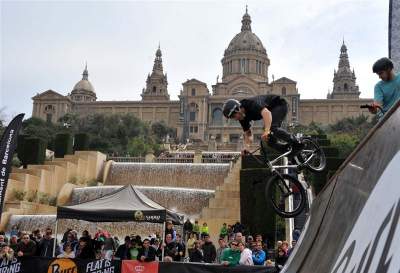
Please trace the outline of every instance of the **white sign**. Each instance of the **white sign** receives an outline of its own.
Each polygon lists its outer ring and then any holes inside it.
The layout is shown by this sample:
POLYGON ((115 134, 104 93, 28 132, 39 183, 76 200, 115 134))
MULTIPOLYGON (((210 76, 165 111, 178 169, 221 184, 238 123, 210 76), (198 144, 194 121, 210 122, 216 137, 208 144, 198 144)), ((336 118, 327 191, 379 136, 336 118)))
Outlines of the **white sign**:
POLYGON ((358 219, 341 252, 336 261, 331 273, 398 273, 400 270, 400 229, 399 225, 400 207, 400 153, 398 152, 393 158, 384 171, 370 195, 358 219))

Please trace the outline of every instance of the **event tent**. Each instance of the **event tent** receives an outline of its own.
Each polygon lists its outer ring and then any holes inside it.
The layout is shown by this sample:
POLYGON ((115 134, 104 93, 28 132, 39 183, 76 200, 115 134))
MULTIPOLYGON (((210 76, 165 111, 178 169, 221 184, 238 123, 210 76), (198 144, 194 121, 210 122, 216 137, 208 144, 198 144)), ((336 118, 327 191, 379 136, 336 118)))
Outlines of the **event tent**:
MULTIPOLYGON (((181 215, 165 208, 148 198, 136 188, 132 185, 128 185, 111 193, 93 200, 74 205, 57 207, 56 226, 55 230, 57 235, 58 219, 75 219, 93 222, 126 222, 131 221, 157 223, 163 223, 163 234, 165 230, 165 222, 170 221, 176 225, 183 225, 183 215, 181 215)), ((54 242, 53 257, 55 253, 55 244, 54 242)))

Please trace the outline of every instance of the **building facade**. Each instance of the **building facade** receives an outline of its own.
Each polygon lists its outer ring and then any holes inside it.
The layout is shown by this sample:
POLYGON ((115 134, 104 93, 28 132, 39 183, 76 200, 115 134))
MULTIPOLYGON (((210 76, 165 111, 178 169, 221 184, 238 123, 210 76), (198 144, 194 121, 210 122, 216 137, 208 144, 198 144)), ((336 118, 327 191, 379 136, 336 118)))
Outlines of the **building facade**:
MULTIPOLYGON (((89 74, 86 65, 81 79, 69 94, 64 95, 52 90, 48 90, 33 97, 33 109, 32 116, 41 118, 50 122, 55 122, 67 113, 76 113, 82 115, 87 115, 93 113, 131 113, 145 122, 163 121, 169 126, 176 128, 178 137, 183 141, 190 140, 200 142, 205 142, 212 138, 221 143, 237 143, 242 135, 242 130, 238 122, 224 119, 222 112, 223 102, 229 98, 241 99, 253 96, 267 94, 276 94, 283 97, 288 101, 289 109, 286 122, 306 124, 313 122, 328 124, 333 123, 345 117, 357 116, 365 112, 358 107, 362 104, 370 103, 373 99, 359 99, 360 92, 356 82, 355 71, 351 70, 346 46, 343 42, 340 52, 338 69, 334 71, 333 86, 333 91, 327 95, 327 99, 311 99, 301 100, 297 87, 297 82, 285 77, 270 81, 268 72, 270 60, 266 50, 262 42, 252 30, 251 25, 251 18, 247 11, 241 20, 242 25, 239 33, 235 35, 226 48, 221 62, 222 66, 222 78, 211 86, 211 92, 206 83, 194 78, 183 83, 179 96, 179 100, 171 100, 169 95, 167 75, 163 68, 161 48, 157 48, 152 72, 147 76, 146 85, 141 94, 142 99, 138 101, 98 101, 93 85, 89 82, 89 74)), ((253 123, 253 130, 256 139, 262 134, 262 121, 253 123)))

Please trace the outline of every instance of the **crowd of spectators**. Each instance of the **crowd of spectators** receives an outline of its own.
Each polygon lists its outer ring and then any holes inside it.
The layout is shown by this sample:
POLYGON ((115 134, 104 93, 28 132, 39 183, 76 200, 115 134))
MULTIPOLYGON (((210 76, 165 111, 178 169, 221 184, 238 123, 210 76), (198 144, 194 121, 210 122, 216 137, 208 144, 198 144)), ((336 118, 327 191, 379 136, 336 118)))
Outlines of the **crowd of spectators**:
POLYGON ((220 234, 217 247, 211 240, 207 223, 199 224, 197 220, 192 224, 188 219, 183 225, 183 236, 177 232, 171 222, 167 222, 165 232, 165 240, 161 239, 160 233, 152 234, 145 238, 133 234, 126 236, 121 244, 117 237, 113 237, 108 231, 100 229, 92 236, 86 229, 79 236, 77 231, 70 229, 66 230, 60 242, 57 242, 54 249, 54 238, 51 228, 46 228, 42 234, 40 230, 35 230, 30 233, 19 231, 17 226, 13 226, 8 237, 0 231, 0 259, 12 260, 14 257, 31 256, 52 257, 55 250, 55 256, 62 258, 138 260, 143 262, 158 261, 190 262, 199 263, 214 263, 226 266, 247 265, 261 265, 274 266, 279 270, 284 266, 296 243, 296 239, 291 242, 291 247, 287 241, 278 241, 275 250, 269 249, 261 234, 243 236, 244 226, 239 223, 232 225, 223 224, 220 230, 220 234))

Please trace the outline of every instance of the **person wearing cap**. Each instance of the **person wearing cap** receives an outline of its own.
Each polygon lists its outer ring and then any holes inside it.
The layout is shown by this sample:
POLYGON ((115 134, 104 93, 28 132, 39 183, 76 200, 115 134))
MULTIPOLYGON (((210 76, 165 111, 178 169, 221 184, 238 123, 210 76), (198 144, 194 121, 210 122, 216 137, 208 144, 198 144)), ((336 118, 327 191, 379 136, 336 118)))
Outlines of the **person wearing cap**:
POLYGON ((375 85, 374 92, 374 100, 373 104, 374 108, 370 108, 369 111, 374 114, 377 114, 381 116, 387 112, 400 98, 400 74, 398 75, 395 74, 393 62, 388 58, 384 57, 376 61, 373 66, 373 72, 376 73, 381 80, 375 85), (377 112, 378 106, 382 108, 383 113, 377 112))
POLYGON ((253 237, 250 235, 247 237, 246 247, 250 249, 252 248, 252 245, 254 241, 253 237))
POLYGON ((171 234, 172 240, 173 241, 175 241, 176 237, 176 232, 173 227, 173 225, 171 221, 167 221, 166 223, 165 236, 168 234, 171 234))

